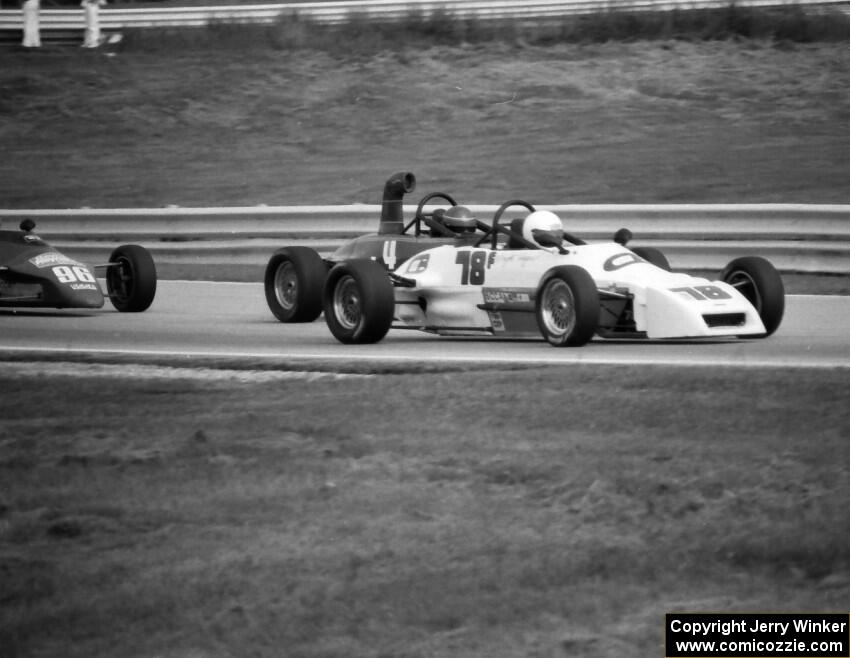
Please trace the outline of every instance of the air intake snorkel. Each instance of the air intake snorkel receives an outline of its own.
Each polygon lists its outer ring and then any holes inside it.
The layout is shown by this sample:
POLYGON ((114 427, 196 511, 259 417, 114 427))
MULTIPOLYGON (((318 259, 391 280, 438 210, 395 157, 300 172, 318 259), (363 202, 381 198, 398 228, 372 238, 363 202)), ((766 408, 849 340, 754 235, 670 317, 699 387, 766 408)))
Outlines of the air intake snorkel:
POLYGON ((383 194, 381 216, 378 234, 400 234, 404 231, 403 208, 403 194, 413 191, 415 187, 415 177, 413 173, 407 172, 400 172, 393 175, 386 181, 383 194))

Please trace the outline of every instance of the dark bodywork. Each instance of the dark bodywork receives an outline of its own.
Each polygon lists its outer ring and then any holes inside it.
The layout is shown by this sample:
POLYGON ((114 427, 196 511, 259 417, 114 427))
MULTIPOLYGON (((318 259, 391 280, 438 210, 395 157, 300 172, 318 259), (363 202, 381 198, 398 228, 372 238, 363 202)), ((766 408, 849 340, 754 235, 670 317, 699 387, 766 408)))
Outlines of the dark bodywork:
POLYGON ((0 230, 0 306, 75 308, 101 308, 104 304, 104 296, 96 279, 94 268, 66 256, 56 250, 32 232, 23 230, 0 230))
POLYGON ((119 312, 138 312, 146 310, 153 302, 157 285, 156 267, 149 251, 140 245, 122 245, 115 248, 106 263, 93 265, 86 264, 63 254, 33 232, 35 225, 30 219, 22 221, 19 230, 0 230, 0 307, 22 307, 94 309, 103 307, 107 297, 119 312), (98 270, 105 281, 105 292, 97 276, 98 270))

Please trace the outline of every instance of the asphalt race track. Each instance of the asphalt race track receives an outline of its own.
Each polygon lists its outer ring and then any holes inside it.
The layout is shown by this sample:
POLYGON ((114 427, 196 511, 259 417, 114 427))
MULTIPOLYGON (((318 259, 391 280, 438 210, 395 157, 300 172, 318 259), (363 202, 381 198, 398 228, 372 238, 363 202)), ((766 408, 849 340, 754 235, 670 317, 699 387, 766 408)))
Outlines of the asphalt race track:
POLYGON ((33 354, 58 360, 73 354, 172 357, 184 366, 188 357, 223 357, 298 363, 314 361, 388 363, 560 363, 669 364, 750 367, 850 367, 850 296, 788 295, 784 322, 773 336, 765 340, 663 341, 608 341, 596 339, 585 347, 556 349, 541 341, 506 341, 491 339, 453 339, 404 330, 392 330, 380 344, 346 346, 335 341, 321 318, 312 324, 285 325, 278 322, 267 308, 261 283, 233 283, 160 281, 155 302, 146 313, 120 314, 108 304, 99 311, 24 309, 0 309, 0 356, 33 354))

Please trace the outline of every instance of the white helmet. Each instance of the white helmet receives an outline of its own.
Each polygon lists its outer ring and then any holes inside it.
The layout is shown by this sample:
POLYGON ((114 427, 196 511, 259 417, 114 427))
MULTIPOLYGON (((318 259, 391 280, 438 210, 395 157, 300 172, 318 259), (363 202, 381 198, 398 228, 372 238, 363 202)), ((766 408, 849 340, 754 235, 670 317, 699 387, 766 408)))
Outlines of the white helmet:
POLYGON ((522 234, 525 239, 546 248, 550 248, 556 245, 560 246, 563 239, 564 232, 562 223, 560 219, 555 213, 545 210, 538 210, 529 214, 523 222, 522 234))

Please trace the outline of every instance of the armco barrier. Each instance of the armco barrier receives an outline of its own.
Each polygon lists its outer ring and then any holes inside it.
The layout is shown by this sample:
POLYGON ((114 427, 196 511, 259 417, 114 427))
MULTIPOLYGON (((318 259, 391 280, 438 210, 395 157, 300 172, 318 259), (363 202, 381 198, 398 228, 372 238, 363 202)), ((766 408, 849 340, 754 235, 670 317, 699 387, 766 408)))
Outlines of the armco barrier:
MULTIPOLYGON (((634 243, 661 247, 676 269, 713 269, 740 255, 764 255, 784 271, 814 272, 850 275, 850 205, 763 204, 755 205, 674 205, 540 205, 559 214, 567 230, 589 241, 610 239, 618 228, 627 227, 634 233, 634 243)), ((139 242, 151 248, 158 259, 202 259, 208 262, 223 261, 264 262, 276 247, 295 243, 312 245, 326 253, 346 239, 377 230, 380 205, 357 205, 335 206, 270 206, 215 208, 91 209, 48 210, 44 209, 0 210, 0 220, 5 228, 13 228, 26 216, 37 221, 37 233, 61 249, 63 244, 139 242)), ((497 205, 470 205, 471 210, 485 221, 492 217, 497 205)), ((522 213, 521 207, 509 210, 503 217, 505 221, 522 213)), ((416 207, 405 206, 405 218, 412 219, 416 207)))
MULTIPOLYGON (((404 18, 415 12, 426 17, 437 11, 462 18, 489 19, 538 19, 600 12, 715 8, 729 6, 730 0, 690 0, 684 3, 674 0, 528 0, 521 2, 513 0, 339 0, 323 2, 296 2, 204 7, 132 8, 107 7, 100 12, 101 27, 106 30, 138 28, 202 26, 214 22, 271 23, 289 15, 320 23, 331 24, 343 23, 355 17, 376 21, 389 21, 404 18)), ((84 15, 82 9, 42 9, 40 16, 40 30, 84 29, 84 15)), ((846 0, 736 0, 735 4, 741 6, 762 6, 801 5, 846 7, 846 0)), ((0 10, 0 30, 21 29, 22 17, 20 10, 0 10)))

